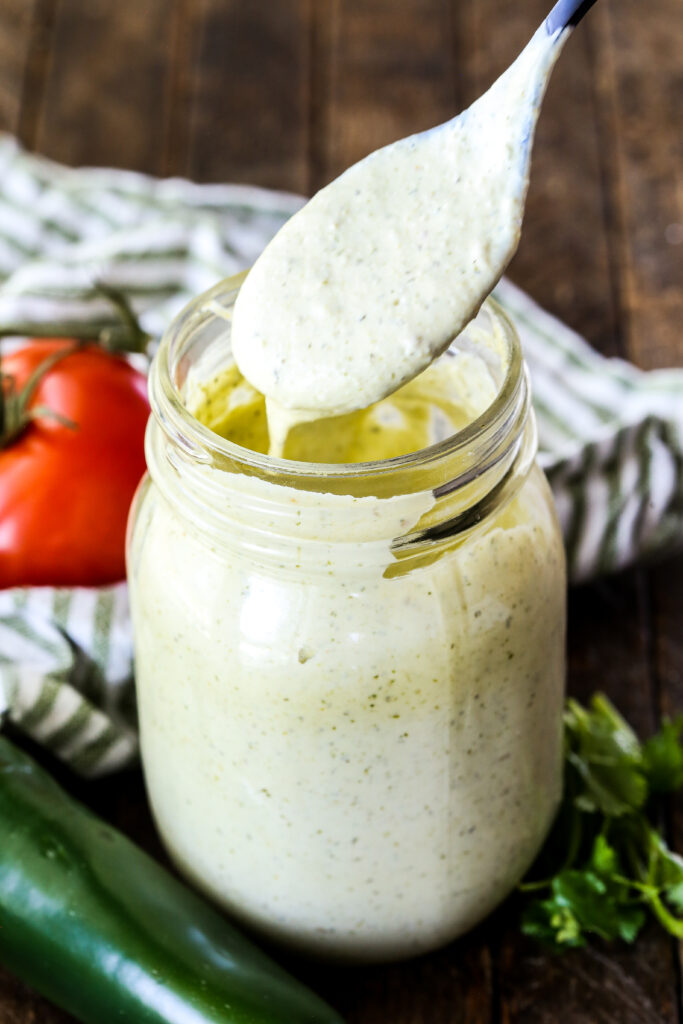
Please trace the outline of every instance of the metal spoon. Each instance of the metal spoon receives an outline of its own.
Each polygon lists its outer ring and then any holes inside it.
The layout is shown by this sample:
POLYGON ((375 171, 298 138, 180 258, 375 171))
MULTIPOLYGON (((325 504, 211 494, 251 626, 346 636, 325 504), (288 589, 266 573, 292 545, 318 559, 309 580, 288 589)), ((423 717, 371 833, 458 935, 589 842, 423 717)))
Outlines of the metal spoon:
POLYGON ((370 154, 321 191, 281 229, 252 268, 238 296, 233 317, 233 355, 243 375, 268 398, 269 420, 279 408, 283 438, 294 423, 369 406, 414 377, 441 353, 472 318, 499 279, 517 248, 528 181, 534 130, 550 72, 571 31, 595 0, 559 0, 518 58, 470 108, 448 122, 370 154))
POLYGON ((595 2, 595 0, 558 0, 546 19, 545 23, 547 30, 551 35, 559 29, 567 27, 575 27, 595 2))

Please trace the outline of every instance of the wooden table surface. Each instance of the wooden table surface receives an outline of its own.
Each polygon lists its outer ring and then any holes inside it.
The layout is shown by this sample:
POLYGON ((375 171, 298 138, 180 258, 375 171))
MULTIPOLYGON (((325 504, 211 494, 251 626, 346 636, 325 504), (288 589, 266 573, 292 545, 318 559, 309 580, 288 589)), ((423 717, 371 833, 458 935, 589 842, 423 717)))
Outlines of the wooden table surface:
MULTIPOLYGON (((242 181, 310 193, 375 147, 448 118, 479 94, 515 55, 546 12, 545 0, 167 0, 0 0, 0 128, 17 133, 27 147, 69 164, 103 164, 211 181, 242 181)), ((522 242, 509 276, 606 354, 618 354, 646 368, 683 364, 683 292, 680 272, 683 241, 682 135, 683 12, 679 0, 600 0, 570 41, 553 75, 539 128, 522 242)), ((400 966, 346 970, 296 965, 294 969, 338 1007, 351 1024, 646 1024, 683 1021, 679 948, 653 928, 632 947, 599 947, 556 959, 519 937, 511 910, 505 907, 476 932, 434 955, 400 966)), ((629 571, 570 593, 569 689, 580 697, 603 688, 644 734, 663 714, 683 710, 683 558, 646 570, 629 571)), ((138 772, 76 788, 81 796, 149 848, 158 852, 138 772)), ((67 1024, 68 1018, 0 971, 0 1024, 67 1024)), ((683 851, 683 802, 668 813, 669 838, 683 851)))

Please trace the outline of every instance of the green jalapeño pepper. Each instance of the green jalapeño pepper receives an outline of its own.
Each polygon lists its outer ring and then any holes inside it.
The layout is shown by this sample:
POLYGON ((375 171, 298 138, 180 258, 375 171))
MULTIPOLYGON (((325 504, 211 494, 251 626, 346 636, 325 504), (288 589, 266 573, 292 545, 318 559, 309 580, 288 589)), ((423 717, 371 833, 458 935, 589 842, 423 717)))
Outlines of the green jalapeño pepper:
POLYGON ((340 1017, 312 992, 281 969, 230 926, 215 910, 122 835, 68 796, 42 768, 0 736, 0 961, 26 982, 87 1024, 308 1024, 343 1024, 340 1017))

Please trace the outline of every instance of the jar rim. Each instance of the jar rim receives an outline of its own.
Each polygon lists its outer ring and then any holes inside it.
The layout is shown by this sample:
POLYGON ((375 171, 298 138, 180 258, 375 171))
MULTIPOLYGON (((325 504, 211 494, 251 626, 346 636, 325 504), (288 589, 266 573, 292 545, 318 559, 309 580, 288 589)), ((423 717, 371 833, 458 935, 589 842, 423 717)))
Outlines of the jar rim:
MULTIPOLYGON (((150 373, 150 399, 153 413, 163 430, 191 457, 201 463, 228 464, 231 469, 271 479, 276 478, 278 483, 303 489, 320 490, 320 481, 325 481, 327 490, 335 480, 342 486, 344 481, 363 479, 370 490, 363 488, 362 493, 372 493, 372 482, 390 475, 419 471, 422 490, 424 486, 424 472, 427 467, 454 459, 461 463, 483 463, 510 430, 510 424, 518 419, 520 397, 525 410, 527 403, 526 377, 519 338, 512 322, 495 299, 488 297, 481 306, 501 326, 505 344, 507 364, 504 377, 493 400, 475 419, 446 438, 416 451, 382 460, 351 463, 314 463, 275 457, 248 449, 219 435, 203 424, 187 409, 175 378, 185 342, 211 319, 218 317, 231 306, 247 273, 245 271, 221 281, 191 301, 172 321, 163 336, 150 373)), ((414 490, 405 484, 400 490, 414 490)))

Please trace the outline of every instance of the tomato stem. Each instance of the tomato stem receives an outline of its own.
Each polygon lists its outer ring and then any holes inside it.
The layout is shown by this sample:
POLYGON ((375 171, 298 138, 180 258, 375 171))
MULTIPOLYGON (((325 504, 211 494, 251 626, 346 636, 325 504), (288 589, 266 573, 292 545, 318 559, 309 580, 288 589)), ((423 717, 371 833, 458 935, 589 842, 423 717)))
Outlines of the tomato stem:
POLYGON ((6 448, 34 421, 39 418, 51 418, 72 429, 76 429, 76 424, 61 414, 43 405, 38 405, 29 410, 28 406, 39 383, 58 362, 70 355, 82 346, 82 342, 76 341, 45 358, 32 372, 21 389, 17 392, 15 379, 12 375, 4 373, 0 361, 0 449, 6 448))
POLYGON ((90 297, 93 293, 106 299, 113 307, 117 317, 116 322, 101 323, 98 327, 88 323, 69 320, 47 323, 42 322, 26 321, 0 326, 0 338, 29 336, 37 339, 44 338, 64 337, 97 343, 106 350, 112 352, 128 352, 145 353, 151 338, 142 328, 128 299, 121 290, 101 282, 97 282, 90 291, 77 293, 83 297, 90 297))
MULTIPOLYGON (((98 282, 95 286, 95 291, 108 299, 120 317, 121 323, 125 331, 124 336, 130 341, 123 350, 145 353, 151 337, 142 328, 127 298, 123 292, 102 282, 98 282)), ((122 346, 116 342, 116 336, 111 328, 105 328, 100 334, 100 343, 110 351, 122 351, 122 346)))

